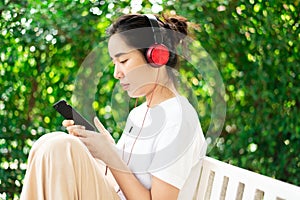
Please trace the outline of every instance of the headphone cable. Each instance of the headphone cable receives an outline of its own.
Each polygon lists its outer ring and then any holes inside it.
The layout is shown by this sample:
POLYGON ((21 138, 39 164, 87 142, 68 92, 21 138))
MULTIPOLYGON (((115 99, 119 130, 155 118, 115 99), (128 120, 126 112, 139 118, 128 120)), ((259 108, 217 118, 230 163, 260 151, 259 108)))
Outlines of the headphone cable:
MULTIPOLYGON (((150 108, 154 93, 155 90, 158 84, 158 80, 159 74, 160 69, 158 69, 157 75, 156 79, 155 84, 152 91, 151 90, 151 94, 149 102, 147 105, 147 109, 144 116, 141 126, 141 127, 137 135, 131 148, 131 149, 128 160, 127 161, 127 166, 128 166, 131 159, 132 154, 133 150, 134 147, 141 133, 144 126, 145 120, 148 112, 150 108)), ((124 154, 125 146, 125 142, 123 145, 122 159, 124 160, 124 154)))

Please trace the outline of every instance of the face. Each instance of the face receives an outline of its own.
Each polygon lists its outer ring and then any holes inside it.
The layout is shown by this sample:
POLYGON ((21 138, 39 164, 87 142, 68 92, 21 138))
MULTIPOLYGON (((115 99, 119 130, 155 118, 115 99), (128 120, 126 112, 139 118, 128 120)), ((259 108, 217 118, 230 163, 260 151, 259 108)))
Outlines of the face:
POLYGON ((130 97, 137 97, 144 96, 151 92, 157 80, 158 69, 149 66, 141 52, 134 48, 126 44, 126 42, 122 39, 120 35, 114 33, 109 40, 108 47, 109 53, 113 61, 115 67, 114 70, 114 77, 119 80, 121 85, 123 89, 127 91, 130 97))

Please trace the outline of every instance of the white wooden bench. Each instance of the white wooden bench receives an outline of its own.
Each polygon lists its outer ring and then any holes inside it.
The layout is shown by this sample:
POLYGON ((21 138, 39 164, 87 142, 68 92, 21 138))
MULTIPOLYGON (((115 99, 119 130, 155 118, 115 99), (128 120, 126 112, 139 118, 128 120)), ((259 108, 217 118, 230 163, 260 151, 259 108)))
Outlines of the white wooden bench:
POLYGON ((281 181, 247 170, 225 163, 209 157, 205 157, 203 163, 200 179, 198 183, 198 190, 194 199, 199 200, 262 200, 260 199, 269 200, 300 200, 300 187, 281 181))

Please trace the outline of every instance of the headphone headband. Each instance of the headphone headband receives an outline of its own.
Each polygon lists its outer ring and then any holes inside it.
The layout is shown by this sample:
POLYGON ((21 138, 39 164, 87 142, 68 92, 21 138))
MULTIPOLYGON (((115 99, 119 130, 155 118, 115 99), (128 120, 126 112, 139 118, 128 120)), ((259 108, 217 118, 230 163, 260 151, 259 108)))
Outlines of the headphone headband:
POLYGON ((148 19, 150 23, 154 37, 155 44, 156 43, 161 44, 163 42, 159 24, 157 18, 152 14, 144 14, 148 19))

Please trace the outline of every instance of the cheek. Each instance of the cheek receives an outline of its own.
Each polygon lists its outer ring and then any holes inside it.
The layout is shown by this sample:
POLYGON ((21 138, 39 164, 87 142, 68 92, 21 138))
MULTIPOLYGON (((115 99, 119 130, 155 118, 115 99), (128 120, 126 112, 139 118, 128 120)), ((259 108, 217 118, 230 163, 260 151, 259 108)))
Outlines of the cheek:
POLYGON ((153 86, 156 80, 157 72, 148 66, 142 66, 140 67, 135 69, 129 72, 126 76, 127 81, 130 83, 130 88, 128 91, 129 95, 132 96, 143 96, 149 92, 153 86))
POLYGON ((124 70, 125 68, 126 73, 130 73, 132 71, 136 70, 140 72, 138 69, 141 68, 143 68, 143 70, 148 67, 148 63, 146 62, 142 56, 138 56, 137 54, 136 58, 128 60, 124 66, 124 70))
POLYGON ((131 70, 126 73, 126 76, 129 81, 137 87, 141 87, 155 82, 156 81, 157 73, 157 69, 155 69, 144 64, 144 65, 141 66, 131 70))

